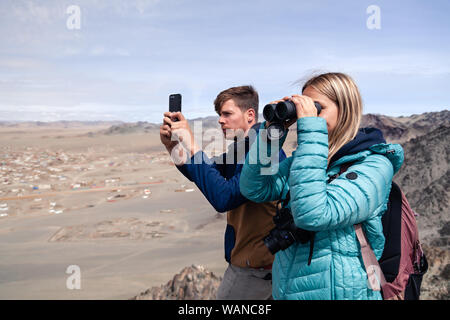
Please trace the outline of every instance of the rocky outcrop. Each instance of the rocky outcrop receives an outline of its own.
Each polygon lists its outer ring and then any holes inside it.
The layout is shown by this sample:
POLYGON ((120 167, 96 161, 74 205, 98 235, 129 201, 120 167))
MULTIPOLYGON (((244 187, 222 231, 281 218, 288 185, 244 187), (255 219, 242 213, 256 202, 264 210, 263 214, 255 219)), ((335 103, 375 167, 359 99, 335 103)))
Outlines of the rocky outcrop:
POLYGON ((402 144, 405 155, 405 160, 403 166, 396 175, 394 179, 401 187, 412 207, 419 215, 417 219, 422 240, 429 244, 436 240, 440 240, 442 236, 447 237, 449 234, 443 234, 438 231, 450 221, 450 209, 449 205, 450 189, 450 177, 449 173, 450 153, 450 145, 448 139, 450 135, 450 126, 441 126, 424 135, 420 136, 402 144))
POLYGON ((448 137, 450 136, 450 127, 448 123, 450 116, 448 112, 441 112, 439 116, 428 114, 420 115, 409 121, 414 123, 405 132, 424 133, 401 144, 404 150, 405 158, 404 164, 393 180, 400 185, 412 208, 419 214, 417 218, 420 239, 424 244, 423 248, 429 264, 429 269, 423 279, 421 294, 421 299, 426 300, 433 299, 443 299, 448 300, 450 296, 450 263, 450 209, 449 205, 450 193, 449 156, 450 146, 448 137), (436 127, 433 123, 425 123, 424 118, 429 118, 428 121, 436 120, 440 125, 436 127), (441 115, 446 115, 447 119, 442 119, 441 115))
POLYGON ((403 139, 406 139, 408 128, 408 126, 404 124, 392 117, 382 115, 372 114, 365 114, 362 118, 360 127, 364 128, 367 127, 374 127, 380 129, 383 133, 386 140, 391 141, 397 142, 403 139))
POLYGON ((431 132, 439 127, 450 127, 450 110, 445 110, 440 112, 432 112, 404 117, 393 117, 375 114, 366 114, 362 116, 361 127, 375 127, 381 130, 386 140, 390 142, 402 143, 431 132))
POLYGON ((212 300, 216 299, 217 290, 222 279, 201 266, 192 265, 192 266, 184 268, 180 273, 176 275, 166 284, 159 287, 153 287, 132 298, 132 300, 212 300))
POLYGON ((139 122, 135 123, 125 123, 111 126, 109 129, 100 132, 107 135, 117 135, 137 133, 147 133, 154 130, 159 129, 159 125, 151 123, 145 122, 139 122))
POLYGON ((421 289, 421 300, 450 300, 450 251, 448 250, 432 246, 424 245, 423 248, 424 252, 427 257, 429 265, 429 271, 424 275, 423 282, 421 289))

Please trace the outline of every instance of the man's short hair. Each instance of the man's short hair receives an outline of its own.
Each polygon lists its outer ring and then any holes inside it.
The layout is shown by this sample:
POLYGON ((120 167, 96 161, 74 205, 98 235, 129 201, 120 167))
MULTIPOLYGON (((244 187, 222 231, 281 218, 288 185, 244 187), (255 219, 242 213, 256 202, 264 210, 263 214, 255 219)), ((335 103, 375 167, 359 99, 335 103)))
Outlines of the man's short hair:
POLYGON ((223 104, 228 100, 232 99, 239 108, 244 112, 251 108, 255 109, 255 116, 256 122, 258 117, 258 109, 259 99, 257 91, 250 85, 233 87, 232 87, 223 91, 219 93, 214 102, 216 112, 220 115, 220 111, 223 104))

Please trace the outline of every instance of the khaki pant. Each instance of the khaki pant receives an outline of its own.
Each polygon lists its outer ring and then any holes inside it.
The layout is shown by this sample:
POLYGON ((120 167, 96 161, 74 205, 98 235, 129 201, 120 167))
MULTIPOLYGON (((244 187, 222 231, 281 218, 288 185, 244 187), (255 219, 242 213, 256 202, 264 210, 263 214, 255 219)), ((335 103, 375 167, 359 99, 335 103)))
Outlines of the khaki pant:
POLYGON ((242 268, 229 264, 229 265, 224 274, 223 279, 219 287, 217 295, 217 300, 267 300, 272 299, 272 291, 271 270, 264 270, 249 268, 242 268))

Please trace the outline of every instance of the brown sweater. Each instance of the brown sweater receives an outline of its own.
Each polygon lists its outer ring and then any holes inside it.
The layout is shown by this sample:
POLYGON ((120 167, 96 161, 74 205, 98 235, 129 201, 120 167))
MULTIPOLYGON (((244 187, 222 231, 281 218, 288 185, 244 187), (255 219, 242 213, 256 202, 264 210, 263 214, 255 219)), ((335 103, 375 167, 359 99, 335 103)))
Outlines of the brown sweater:
POLYGON ((276 212, 276 202, 258 203, 248 201, 234 209, 227 212, 227 222, 235 229, 235 245, 231 253, 231 264, 241 267, 247 267, 258 268, 267 267, 272 264, 274 257, 265 245, 262 239, 276 226, 273 222, 273 217, 276 212))

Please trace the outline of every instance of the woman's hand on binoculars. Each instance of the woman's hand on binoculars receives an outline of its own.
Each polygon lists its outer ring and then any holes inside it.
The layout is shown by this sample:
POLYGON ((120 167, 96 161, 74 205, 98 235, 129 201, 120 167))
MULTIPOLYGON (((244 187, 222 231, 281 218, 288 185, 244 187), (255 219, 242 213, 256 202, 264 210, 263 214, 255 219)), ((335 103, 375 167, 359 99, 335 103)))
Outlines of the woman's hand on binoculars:
POLYGON ((318 116, 317 111, 317 109, 314 104, 314 100, 312 100, 309 96, 293 94, 290 100, 296 105, 297 117, 299 119, 305 117, 316 117, 318 116))

